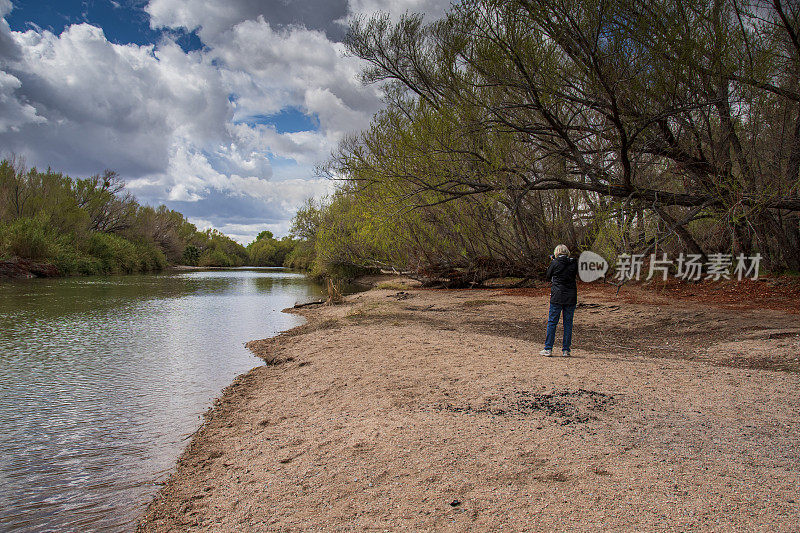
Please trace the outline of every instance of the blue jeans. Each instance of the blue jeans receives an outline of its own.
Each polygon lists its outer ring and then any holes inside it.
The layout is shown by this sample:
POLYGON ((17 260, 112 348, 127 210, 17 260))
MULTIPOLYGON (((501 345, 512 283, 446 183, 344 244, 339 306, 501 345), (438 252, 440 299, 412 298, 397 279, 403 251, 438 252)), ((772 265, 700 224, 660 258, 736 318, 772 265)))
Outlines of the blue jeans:
POLYGON ((545 343, 545 349, 552 350, 555 340, 556 327, 559 321, 559 318, 563 311, 563 326, 564 330, 563 335, 562 350, 570 350, 572 333, 573 319, 576 305, 567 306, 558 304, 551 303, 549 313, 545 343))

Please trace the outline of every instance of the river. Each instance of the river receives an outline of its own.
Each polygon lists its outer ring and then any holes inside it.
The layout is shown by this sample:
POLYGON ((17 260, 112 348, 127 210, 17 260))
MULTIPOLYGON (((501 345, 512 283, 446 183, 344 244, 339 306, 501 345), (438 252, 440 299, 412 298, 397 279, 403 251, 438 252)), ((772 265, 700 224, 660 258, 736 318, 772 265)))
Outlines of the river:
POLYGON ((299 274, 277 269, 234 269, 133 276, 50 279, 0 284, 0 531, 130 531, 147 503, 170 472, 188 439, 202 422, 202 415, 235 376, 261 364, 244 346, 245 341, 270 336, 300 324, 302 319, 279 311, 298 302, 318 298, 322 291, 299 274))

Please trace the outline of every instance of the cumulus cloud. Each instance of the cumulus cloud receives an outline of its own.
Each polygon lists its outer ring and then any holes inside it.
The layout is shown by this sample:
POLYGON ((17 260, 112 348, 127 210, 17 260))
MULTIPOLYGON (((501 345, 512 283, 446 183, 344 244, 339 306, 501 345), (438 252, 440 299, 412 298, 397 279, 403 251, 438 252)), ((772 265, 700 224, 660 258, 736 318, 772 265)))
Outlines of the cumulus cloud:
POLYGON ((251 241, 255 235, 264 229, 270 229, 276 235, 284 235, 288 232, 291 218, 298 206, 311 197, 321 197, 333 191, 331 181, 315 179, 297 179, 277 181, 233 176, 230 185, 238 190, 238 194, 230 194, 224 191, 213 189, 203 197, 194 201, 176 200, 171 203, 172 207, 182 212, 195 224, 202 228, 215 227, 243 243, 251 241), (252 229, 248 232, 242 231, 246 226, 252 229), (238 227, 234 230, 230 229, 234 225, 238 227))
POLYGON ((18 48, 11 35, 11 31, 5 17, 12 11, 12 5, 10 0, 0 0, 0 62, 4 58, 16 58, 19 52, 18 48))
POLYGON ((346 54, 341 42, 349 17, 381 10, 397 14, 410 10, 439 16, 450 4, 441 0, 321 0, 297 2, 282 0, 150 0, 145 7, 153 28, 166 29, 160 42, 144 45, 110 43, 102 29, 86 23, 68 26, 58 35, 32 24, 27 31, 11 31, 5 18, 13 7, 9 0, 0 0, 0 147, 23 156, 32 165, 52 167, 79 177, 111 168, 119 172, 142 201, 167 205, 247 240, 263 228, 287 230, 293 212, 306 198, 331 192, 331 183, 313 178, 313 166, 325 160, 344 135, 366 127, 381 104, 379 87, 363 87, 357 79, 363 64, 346 54), (317 127, 309 131, 282 131, 265 119, 290 107, 312 116, 317 127), (172 30, 196 31, 205 46, 187 53, 170 37, 172 30))
POLYGON ((38 116, 34 107, 18 100, 15 93, 22 85, 19 79, 5 72, 0 71, 0 133, 8 131, 18 131, 21 125, 32 123, 39 123, 47 121, 43 117, 38 116))
POLYGON ((233 124, 228 127, 231 134, 238 140, 238 145, 250 150, 262 149, 266 147, 271 155, 294 160, 302 167, 310 169, 335 148, 334 140, 323 132, 309 131, 278 133, 274 126, 261 124, 252 126, 241 124, 233 124))
POLYGON ((20 81, 14 91, 16 106, 25 106, 28 122, 16 125, 16 131, 0 133, 0 142, 6 148, 27 156, 30 161, 84 174, 110 167, 129 177, 162 171, 169 163, 170 152, 176 144, 189 139, 199 145, 223 140, 227 133, 225 125, 231 114, 219 72, 198 54, 185 54, 175 43, 165 42, 158 47, 113 44, 106 39, 101 29, 86 23, 69 27, 59 35, 44 31, 12 32, 12 36, 20 51, 18 58, 4 61, 5 80, 11 78, 20 81))
POLYGON ((308 29, 323 31, 331 40, 338 40, 346 32, 346 27, 341 21, 348 13, 347 0, 307 0, 302 2, 281 0, 230 0, 222 3, 217 0, 151 0, 145 9, 150 14, 153 27, 185 28, 191 31, 196 29, 205 43, 215 43, 220 35, 241 22, 264 17, 272 27, 301 26, 308 29))
POLYGON ((215 0, 151 0, 145 9, 151 16, 153 26, 159 28, 182 28, 192 31, 197 30, 204 42, 215 44, 226 31, 242 22, 262 17, 274 28, 297 27, 322 31, 331 41, 339 41, 346 33, 348 19, 353 16, 372 15, 378 12, 390 13, 393 17, 408 12, 422 13, 432 18, 440 17, 451 5, 451 0, 310 0, 298 1, 276 0, 229 0, 222 2, 215 0))
POLYGON ((380 105, 379 94, 376 87, 363 87, 357 79, 362 65, 357 59, 345 56, 343 45, 329 41, 321 32, 299 28, 277 31, 262 16, 254 20, 243 21, 229 30, 209 53, 222 67, 223 75, 236 96, 236 118, 241 120, 265 110, 275 112, 288 105, 298 106, 319 117, 321 130, 335 135, 363 128, 380 105), (325 103, 332 103, 335 107, 326 107, 325 103))

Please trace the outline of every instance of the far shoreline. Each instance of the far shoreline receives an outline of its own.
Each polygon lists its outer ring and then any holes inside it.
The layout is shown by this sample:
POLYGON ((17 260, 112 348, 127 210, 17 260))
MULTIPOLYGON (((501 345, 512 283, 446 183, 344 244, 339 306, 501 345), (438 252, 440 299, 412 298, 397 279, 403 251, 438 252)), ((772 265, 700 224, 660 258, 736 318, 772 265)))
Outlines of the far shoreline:
POLYGON ((132 272, 96 273, 86 275, 77 273, 67 274, 62 274, 53 263, 36 261, 16 257, 0 261, 0 283, 9 282, 26 281, 40 279, 52 279, 81 278, 95 276, 123 276, 149 274, 160 274, 172 272, 210 271, 219 270, 242 269, 283 269, 298 273, 305 274, 304 271, 281 266, 266 266, 244 265, 236 267, 214 266, 174 265, 168 265, 160 270, 132 272))

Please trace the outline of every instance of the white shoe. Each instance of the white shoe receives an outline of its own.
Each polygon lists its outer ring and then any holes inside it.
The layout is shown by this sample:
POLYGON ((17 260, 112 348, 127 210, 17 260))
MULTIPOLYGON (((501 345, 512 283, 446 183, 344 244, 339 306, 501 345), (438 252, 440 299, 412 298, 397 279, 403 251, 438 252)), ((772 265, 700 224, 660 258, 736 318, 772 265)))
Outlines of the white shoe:
POLYGON ((539 352, 539 355, 548 357, 552 356, 552 350, 544 349, 539 352))
POLYGON ((562 357, 570 357, 570 354, 571 356, 570 350, 562 350, 562 357))

